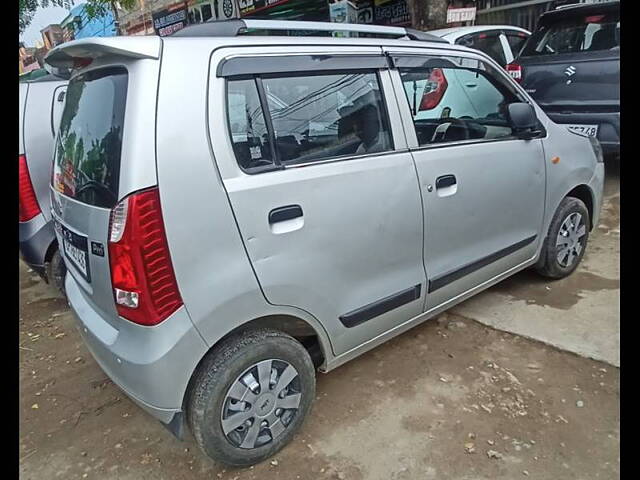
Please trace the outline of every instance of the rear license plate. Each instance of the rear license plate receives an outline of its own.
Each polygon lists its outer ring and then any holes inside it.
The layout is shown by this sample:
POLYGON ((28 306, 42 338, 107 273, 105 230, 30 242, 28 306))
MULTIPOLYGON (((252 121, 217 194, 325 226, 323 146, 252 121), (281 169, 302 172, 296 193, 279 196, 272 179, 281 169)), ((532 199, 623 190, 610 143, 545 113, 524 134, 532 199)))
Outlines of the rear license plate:
POLYGON ((573 132, 585 136, 592 137, 596 137, 598 132, 598 125, 567 125, 567 128, 573 132))
POLYGON ((63 246, 65 255, 86 280, 90 282, 90 275, 88 261, 88 246, 87 237, 79 235, 71 231, 62 225, 59 225, 60 231, 63 241, 63 246))

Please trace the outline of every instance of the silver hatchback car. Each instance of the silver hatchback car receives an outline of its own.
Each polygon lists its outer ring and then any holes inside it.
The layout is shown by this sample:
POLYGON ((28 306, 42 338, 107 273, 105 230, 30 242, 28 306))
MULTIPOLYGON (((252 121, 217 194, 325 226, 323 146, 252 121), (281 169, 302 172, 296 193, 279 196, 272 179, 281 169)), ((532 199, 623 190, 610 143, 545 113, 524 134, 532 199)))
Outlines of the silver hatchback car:
POLYGON ((485 54, 404 28, 315 23, 236 20, 188 27, 169 37, 92 38, 66 43, 53 49, 45 59, 51 69, 72 71, 56 143, 51 191, 52 212, 67 266, 66 291, 86 345, 102 368, 133 400, 180 437, 187 424, 205 454, 230 465, 250 465, 265 459, 289 442, 309 412, 315 393, 315 371, 327 372, 528 266, 553 279, 571 274, 584 254, 590 230, 598 223, 605 169, 598 143, 554 124, 504 70, 485 54))

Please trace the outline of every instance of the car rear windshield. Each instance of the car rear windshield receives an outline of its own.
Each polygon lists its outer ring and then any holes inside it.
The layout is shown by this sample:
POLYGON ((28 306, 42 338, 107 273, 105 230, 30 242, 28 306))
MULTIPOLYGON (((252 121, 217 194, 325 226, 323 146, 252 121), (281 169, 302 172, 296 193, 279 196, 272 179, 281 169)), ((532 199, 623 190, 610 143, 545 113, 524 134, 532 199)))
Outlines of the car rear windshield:
POLYGON ((532 35, 522 51, 522 56, 529 56, 562 54, 578 52, 605 51, 619 48, 620 40, 620 18, 619 11, 610 11, 606 13, 568 16, 560 18, 554 21, 548 21, 539 26, 536 32, 532 35))
POLYGON ((117 202, 123 129, 128 77, 126 69, 120 67, 99 69, 76 76, 69 82, 54 155, 53 185, 56 190, 83 203, 111 209, 117 202))

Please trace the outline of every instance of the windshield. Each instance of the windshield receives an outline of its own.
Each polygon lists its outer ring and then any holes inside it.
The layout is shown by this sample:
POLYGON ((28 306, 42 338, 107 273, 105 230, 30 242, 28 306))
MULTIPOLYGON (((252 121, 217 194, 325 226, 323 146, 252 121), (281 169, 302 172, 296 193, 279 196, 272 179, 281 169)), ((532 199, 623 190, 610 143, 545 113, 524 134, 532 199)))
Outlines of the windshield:
POLYGON ((54 154, 53 185, 56 190, 83 203, 111 209, 117 202, 123 128, 128 76, 126 69, 119 67, 98 69, 75 77, 69 83, 54 154))
POLYGON ((619 11, 607 13, 566 17, 557 20, 551 23, 541 25, 526 44, 522 52, 522 56, 548 55, 579 52, 612 50, 619 48, 620 38, 620 20, 619 11))

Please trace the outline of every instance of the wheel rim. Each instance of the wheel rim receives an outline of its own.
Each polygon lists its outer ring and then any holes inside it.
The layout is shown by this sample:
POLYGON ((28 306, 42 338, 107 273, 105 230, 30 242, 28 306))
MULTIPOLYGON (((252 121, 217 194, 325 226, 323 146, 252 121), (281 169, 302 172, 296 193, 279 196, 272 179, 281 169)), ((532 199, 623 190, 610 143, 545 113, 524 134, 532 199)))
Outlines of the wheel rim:
POLYGON ((557 250, 557 254, 556 258, 559 264, 565 268, 572 266, 580 255, 584 247, 584 241, 586 237, 586 226, 583 218, 580 213, 574 212, 567 217, 563 222, 557 236, 556 244, 557 250))
POLYGON ((288 362, 278 359, 269 359, 254 364, 237 377, 227 392, 222 406, 221 421, 222 429, 228 441, 234 446, 245 449, 251 449, 266 445, 281 436, 297 415, 301 397, 300 378, 296 369, 288 362))

